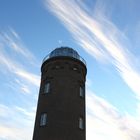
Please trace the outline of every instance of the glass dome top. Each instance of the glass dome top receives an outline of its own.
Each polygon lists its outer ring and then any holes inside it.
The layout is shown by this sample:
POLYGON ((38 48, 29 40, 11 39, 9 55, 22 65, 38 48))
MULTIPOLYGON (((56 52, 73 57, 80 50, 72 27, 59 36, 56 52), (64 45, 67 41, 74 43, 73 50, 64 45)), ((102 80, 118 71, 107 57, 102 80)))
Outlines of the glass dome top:
POLYGON ((71 57, 77 59, 81 61, 86 65, 86 63, 84 59, 77 53, 78 52, 73 49, 68 47, 61 47, 59 48, 54 49, 49 55, 47 55, 43 60, 43 64, 47 59, 55 57, 66 56, 71 57))

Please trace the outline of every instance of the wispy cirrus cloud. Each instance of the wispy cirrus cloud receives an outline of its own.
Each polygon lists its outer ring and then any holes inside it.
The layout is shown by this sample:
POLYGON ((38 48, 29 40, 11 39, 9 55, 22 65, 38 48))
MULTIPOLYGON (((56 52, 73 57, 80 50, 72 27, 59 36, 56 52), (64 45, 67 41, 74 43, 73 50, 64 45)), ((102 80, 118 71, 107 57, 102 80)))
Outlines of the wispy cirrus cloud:
POLYGON ((134 117, 127 114, 123 115, 121 115, 117 109, 105 100, 104 99, 97 96, 91 91, 89 90, 87 90, 87 97, 86 101, 87 105, 87 138, 88 140, 92 140, 93 138, 97 140, 107 140, 105 139, 116 140, 120 139, 127 140, 139 140, 140 136, 140 129, 139 127, 140 123, 139 119, 137 119, 134 117))
MULTIPOLYGON (((5 87, 6 89, 1 90, 0 100, 1 104, 0 105, 0 139, 7 140, 17 140, 19 139, 24 140, 31 139, 32 137, 33 128, 35 115, 36 99, 36 97, 38 93, 39 84, 40 80, 40 75, 35 73, 33 69, 37 69, 37 66, 39 69, 38 63, 35 57, 25 46, 19 36, 14 29, 10 28, 6 30, 8 31, 1 31, 0 34, 0 72, 1 70, 0 76, 5 77, 4 80, 5 87), (7 89, 10 89, 10 92, 6 93, 7 89), (2 100, 5 96, 6 94, 6 99, 2 100)), ((2 84, 0 88, 3 88, 2 84)))
POLYGON ((9 140, 18 140, 20 138, 22 140, 24 140, 31 139, 33 130, 33 123, 35 111, 35 109, 33 108, 24 109, 18 106, 9 106, 11 107, 1 104, 0 105, 0 125, 0 139, 9 140))
POLYGON ((73 1, 52 0, 48 0, 50 1, 45 1, 46 7, 58 17, 66 27, 72 34, 75 40, 80 44, 82 48, 95 58, 98 60, 106 60, 114 66, 128 86, 132 89, 138 98, 139 98, 140 94, 140 88, 138 83, 140 83, 140 74, 137 70, 135 65, 134 64, 134 59, 135 61, 133 54, 128 50, 129 42, 126 37, 124 33, 120 31, 117 27, 100 12, 97 12, 97 7, 96 9, 96 13, 98 13, 98 17, 93 13, 92 17, 89 13, 86 12, 85 7, 85 5, 83 9, 80 5, 84 5, 85 4, 80 1, 76 1, 72 0, 73 1))
MULTIPOLYGON (((19 36, 14 30, 10 28, 11 29, 7 31, 9 32, 1 32, 0 37, 0 58, 1 56, 0 63, 1 71, 5 72, 6 70, 12 74, 25 81, 34 85, 38 87, 39 86, 39 82, 40 76, 33 73, 27 70, 27 67, 25 67, 25 63, 28 64, 30 63, 33 65, 29 65, 33 67, 34 67, 33 63, 37 63, 35 62, 37 61, 33 55, 23 44, 19 36), (24 58, 21 60, 22 56, 24 58), (27 60, 27 63, 26 62, 27 60)), ((24 89, 25 89, 25 86, 21 88, 24 89)), ((27 92, 27 87, 26 90, 27 92)))
POLYGON ((0 37, 1 45, 4 44, 3 48, 4 47, 8 47, 4 49, 6 49, 11 53, 17 53, 15 54, 20 55, 29 60, 31 60, 28 62, 32 64, 36 62, 37 62, 37 61, 33 54, 26 48, 24 44, 20 38, 20 37, 10 26, 7 31, 1 31, 0 33, 0 37))

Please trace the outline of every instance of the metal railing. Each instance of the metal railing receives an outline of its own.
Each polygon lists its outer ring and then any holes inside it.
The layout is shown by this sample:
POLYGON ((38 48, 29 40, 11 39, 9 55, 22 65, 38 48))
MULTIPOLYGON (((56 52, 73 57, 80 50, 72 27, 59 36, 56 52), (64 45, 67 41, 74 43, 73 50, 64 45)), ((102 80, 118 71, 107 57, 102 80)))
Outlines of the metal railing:
POLYGON ((57 48, 49 54, 43 59, 43 63, 47 60, 51 58, 56 57, 64 56, 71 57, 77 59, 81 61, 86 65, 86 61, 74 50, 72 48, 64 47, 60 47, 62 48, 57 48))

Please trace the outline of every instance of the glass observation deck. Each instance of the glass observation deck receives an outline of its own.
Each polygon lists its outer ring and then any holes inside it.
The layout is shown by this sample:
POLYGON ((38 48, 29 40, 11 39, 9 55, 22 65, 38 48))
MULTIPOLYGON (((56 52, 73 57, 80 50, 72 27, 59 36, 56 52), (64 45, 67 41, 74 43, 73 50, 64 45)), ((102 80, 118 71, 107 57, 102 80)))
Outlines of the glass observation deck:
POLYGON ((81 61, 86 65, 86 63, 84 59, 73 49, 68 47, 59 47, 61 48, 57 48, 54 50, 43 59, 43 63, 47 60, 51 58, 56 57, 64 56, 71 57, 77 59, 81 61))

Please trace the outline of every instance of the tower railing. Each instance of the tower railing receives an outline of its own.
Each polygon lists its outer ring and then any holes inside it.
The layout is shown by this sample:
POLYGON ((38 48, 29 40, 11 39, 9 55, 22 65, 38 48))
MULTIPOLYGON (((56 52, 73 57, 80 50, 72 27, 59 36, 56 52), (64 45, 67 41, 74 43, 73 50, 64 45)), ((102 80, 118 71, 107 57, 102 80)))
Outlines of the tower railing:
POLYGON ((61 49, 56 49, 49 54, 44 58, 42 63, 43 63, 47 60, 54 57, 59 57, 63 56, 70 57, 77 59, 84 63, 86 66, 86 62, 77 52, 70 48, 63 48, 61 49))

